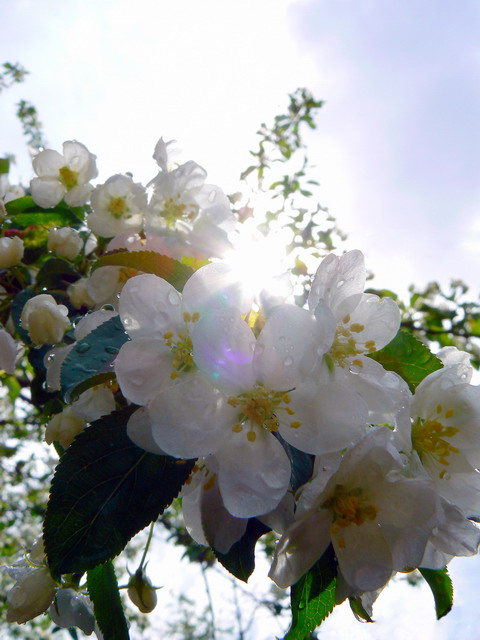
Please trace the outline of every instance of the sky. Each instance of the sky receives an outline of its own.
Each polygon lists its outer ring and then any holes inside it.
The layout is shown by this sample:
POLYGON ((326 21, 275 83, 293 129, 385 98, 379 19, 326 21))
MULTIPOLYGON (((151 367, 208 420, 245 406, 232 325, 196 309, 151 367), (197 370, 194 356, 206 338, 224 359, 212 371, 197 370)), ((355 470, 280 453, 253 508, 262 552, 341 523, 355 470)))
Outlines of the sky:
MULTIPOLYGON (((148 181, 157 171, 151 156, 158 137, 178 139, 186 155, 206 167, 210 180, 229 192, 236 190, 238 173, 247 166, 259 124, 285 109, 288 93, 303 85, 325 103, 318 116, 318 129, 307 136, 314 174, 321 184, 321 199, 349 235, 347 248, 362 248, 378 285, 404 292, 409 284, 463 277, 478 293, 480 258, 480 127, 480 5, 477 0, 202 0, 135 0, 0 0, 0 61, 19 62, 31 72, 25 83, 0 95, 0 152, 18 155, 13 177, 27 183, 32 176, 14 105, 23 98, 36 104, 50 147, 60 149, 62 141, 76 138, 97 155, 101 182, 114 173, 131 171, 137 180, 148 181)), ((347 628, 357 638, 381 638, 407 632, 411 638, 455 638, 455 629, 478 628, 479 616, 471 594, 479 591, 478 558, 455 563, 457 607, 446 620, 436 623, 428 589, 417 590, 414 603, 403 595, 401 601, 408 620, 392 628, 400 598, 384 593, 377 606, 378 618, 387 619, 385 626, 348 626, 340 611, 325 624, 325 639, 340 638, 347 628)))

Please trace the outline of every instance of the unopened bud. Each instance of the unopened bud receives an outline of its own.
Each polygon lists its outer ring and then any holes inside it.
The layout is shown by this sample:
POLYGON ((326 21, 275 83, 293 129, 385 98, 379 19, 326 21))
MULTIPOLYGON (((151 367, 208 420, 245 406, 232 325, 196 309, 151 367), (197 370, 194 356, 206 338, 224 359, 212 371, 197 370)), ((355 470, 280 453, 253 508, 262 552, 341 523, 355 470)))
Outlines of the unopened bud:
POLYGON ((152 586, 150 579, 145 575, 142 568, 139 568, 131 577, 128 586, 128 594, 133 604, 135 604, 142 613, 150 613, 155 607, 157 603, 157 599, 156 588, 152 586))
POLYGON ((54 252, 63 257, 70 259, 74 259, 80 252, 84 243, 75 229, 68 227, 64 227, 62 228, 51 228, 48 233, 48 250, 54 252))
POLYGON ((28 300, 23 309, 21 316, 21 326, 28 331, 31 339, 35 345, 52 344, 60 342, 63 338, 64 333, 70 328, 70 322, 68 318, 68 309, 63 305, 58 305, 53 297, 47 294, 40 294, 28 300))
POLYGON ((0 269, 5 269, 17 265, 22 260, 24 253, 24 248, 23 241, 18 237, 2 237, 0 240, 0 269))

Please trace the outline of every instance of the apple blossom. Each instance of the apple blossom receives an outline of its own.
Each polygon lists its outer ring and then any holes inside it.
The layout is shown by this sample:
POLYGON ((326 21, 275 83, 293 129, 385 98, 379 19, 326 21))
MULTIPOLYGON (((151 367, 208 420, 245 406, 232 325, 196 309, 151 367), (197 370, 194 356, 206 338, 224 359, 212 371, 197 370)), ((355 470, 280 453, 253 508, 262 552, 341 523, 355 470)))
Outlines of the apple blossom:
POLYGON ((289 528, 279 542, 269 576, 282 588, 293 584, 314 564, 332 541, 342 575, 351 588, 361 591, 374 591, 382 587, 389 579, 394 571, 409 571, 420 565, 430 536, 440 522, 438 497, 429 478, 425 475, 409 477, 402 458, 393 445, 390 431, 384 427, 374 430, 348 451, 323 489, 301 513, 296 523, 289 528))
POLYGON ((24 254, 24 247, 23 240, 16 236, 11 237, 4 237, 0 238, 0 269, 6 269, 15 266, 21 262, 24 254))
POLYGON ((23 308, 21 316, 21 323, 23 328, 28 331, 32 341, 35 345, 52 344, 61 342, 64 334, 71 326, 68 317, 68 309, 63 305, 58 305, 54 298, 48 294, 40 294, 28 300, 23 308))
POLYGON ((80 252, 83 246, 83 241, 78 233, 75 229, 68 227, 63 227, 61 228, 50 228, 48 234, 48 250, 56 253, 60 256, 73 260, 80 252))
POLYGON ((147 205, 147 196, 144 187, 140 184, 133 181, 131 177, 125 175, 117 174, 112 176, 102 185, 96 186, 91 195, 91 204, 94 211, 87 216, 86 222, 90 229, 99 236, 110 238, 126 231, 140 231, 143 226, 143 214, 147 205))
POLYGON ((67 448, 73 441, 76 436, 85 428, 86 424, 85 420, 75 415, 73 408, 69 405, 59 413, 55 414, 46 425, 45 440, 47 444, 51 444, 55 441, 59 442, 63 448, 67 448))
POLYGON ((92 604, 88 597, 70 588, 62 588, 57 590, 54 601, 50 607, 49 612, 50 616, 55 624, 63 628, 78 627, 87 635, 91 635, 96 629, 96 623, 92 604))
POLYGON ((88 182, 97 176, 96 159, 81 142, 73 141, 65 141, 63 145, 63 155, 54 150, 48 149, 40 152, 33 160, 33 168, 38 177, 31 179, 30 186, 32 197, 36 203, 43 208, 50 208, 56 206, 63 198, 69 206, 80 206, 87 202, 93 188, 88 182))

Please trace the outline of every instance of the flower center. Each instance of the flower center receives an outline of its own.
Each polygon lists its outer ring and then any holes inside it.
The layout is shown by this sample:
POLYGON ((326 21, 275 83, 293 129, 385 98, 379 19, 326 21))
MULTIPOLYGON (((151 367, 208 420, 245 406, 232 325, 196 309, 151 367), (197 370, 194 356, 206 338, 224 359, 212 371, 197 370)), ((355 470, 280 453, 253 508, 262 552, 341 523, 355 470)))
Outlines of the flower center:
POLYGON ((78 172, 72 171, 68 166, 64 166, 59 169, 60 181, 65 187, 68 191, 78 185, 78 172))
MULTIPOLYGON (((344 528, 352 524, 359 526, 368 520, 373 521, 376 517, 379 509, 373 504, 369 503, 368 499, 363 494, 363 490, 359 488, 348 490, 342 485, 337 485, 334 490, 334 495, 326 500, 321 506, 321 508, 329 509, 333 518, 331 530, 331 534, 337 534, 344 528)), ((343 538, 339 538, 339 543, 342 548, 345 544, 343 538)))
MULTIPOLYGON (((413 446, 417 451, 422 460, 427 456, 433 456, 435 460, 445 467, 449 465, 448 457, 453 453, 459 453, 458 448, 454 447, 449 441, 458 433, 459 429, 452 426, 445 426, 439 419, 447 420, 452 417, 454 412, 451 408, 444 411, 442 405, 438 405, 436 409, 437 415, 429 419, 418 418, 412 426, 412 438, 413 446), (441 417, 443 412, 444 418, 441 417)), ((447 469, 443 469, 440 473, 440 478, 444 477, 447 469)))
MULTIPOLYGON (((244 426, 247 424, 251 427, 247 433, 247 439, 251 442, 256 441, 256 434, 254 427, 260 427, 273 432, 278 431, 280 425, 279 412, 284 411, 288 416, 292 416, 296 413, 288 405, 291 401, 289 394, 285 392, 268 391, 265 387, 259 385, 252 390, 238 396, 233 396, 228 399, 228 403, 234 408, 239 410, 236 423, 231 430, 238 433, 242 431, 244 426)), ((287 419, 288 426, 295 429, 300 427, 301 423, 297 421, 287 419)))
POLYGON ((359 341, 357 334, 361 333, 365 330, 365 326, 359 323, 352 322, 348 313, 337 327, 336 334, 332 346, 327 355, 327 363, 329 359, 340 366, 345 367, 351 358, 364 353, 372 353, 376 351, 375 340, 359 341))
POLYGON ((128 208, 125 197, 118 197, 116 198, 111 198, 109 203, 108 210, 112 215, 114 217, 118 219, 122 217, 128 210, 128 208))
POLYGON ((174 227, 177 220, 186 220, 191 221, 198 214, 198 207, 193 204, 185 204, 173 198, 168 198, 163 204, 163 208, 161 213, 168 227, 174 227))
MULTIPOLYGON (((191 338, 188 332, 178 332, 175 339, 173 331, 168 331, 163 336, 165 344, 170 348, 173 356, 172 363, 172 371, 170 375, 171 380, 177 378, 181 372, 186 372, 191 370, 196 367, 193 357, 193 347, 191 338)), ((184 311, 183 318, 186 323, 196 323, 199 319, 201 315, 197 312, 191 314, 184 311)))

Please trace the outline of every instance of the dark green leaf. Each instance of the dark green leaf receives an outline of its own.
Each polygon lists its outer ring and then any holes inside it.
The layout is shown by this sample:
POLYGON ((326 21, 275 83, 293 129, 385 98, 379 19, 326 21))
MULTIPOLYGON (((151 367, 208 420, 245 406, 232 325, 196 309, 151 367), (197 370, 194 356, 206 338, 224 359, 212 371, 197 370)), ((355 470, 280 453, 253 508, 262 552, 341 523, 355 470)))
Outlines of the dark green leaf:
POLYGON ((449 577, 447 569, 439 570, 420 568, 419 571, 431 588, 434 599, 437 619, 439 619, 446 615, 451 609, 453 605, 453 588, 451 578, 449 577))
POLYGON ((178 494, 181 487, 192 470, 194 461, 177 460, 169 456, 151 454, 136 446, 128 437, 126 430, 127 421, 134 408, 130 407, 101 418, 85 429, 68 448, 57 466, 52 485, 44 526, 44 542, 52 574, 56 576, 67 573, 82 573, 114 557, 120 553, 132 536, 156 519, 178 494))
POLYGON ((39 288, 54 289, 64 289, 70 284, 76 281, 82 276, 72 267, 70 263, 60 258, 51 258, 44 263, 37 274, 37 285, 39 288))
POLYGON ((87 583, 89 596, 93 603, 95 618, 99 628, 103 635, 104 640, 129 640, 128 626, 125 617, 121 601, 117 582, 112 562, 110 561, 88 571, 87 576, 87 583))
POLYGON ((255 518, 250 518, 245 532, 241 539, 234 544, 228 552, 224 554, 214 550, 216 556, 220 563, 232 574, 240 580, 247 582, 255 567, 255 546, 259 538, 271 529, 255 518))
POLYGON ((93 268, 93 270, 103 266, 121 266, 137 270, 146 273, 152 273, 166 280, 179 291, 181 291, 186 282, 194 272, 191 268, 181 262, 153 251, 119 251, 107 254, 98 259, 93 268))
POLYGON ((349 603, 352 611, 358 620, 362 620, 366 622, 372 623, 373 621, 372 619, 363 606, 360 598, 349 597, 349 603))
POLYGON ((337 570, 337 564, 332 545, 330 545, 323 555, 311 569, 295 584, 291 588, 291 598, 292 620, 291 626, 283 640, 304 640, 310 637, 310 633, 330 614, 335 606, 335 593, 337 570))
POLYGON ((22 327, 20 322, 22 311, 27 301, 37 295, 33 289, 27 288, 19 292, 15 298, 11 306, 11 314, 14 325, 18 333, 25 344, 31 344, 31 341, 28 332, 22 327))
POLYGON ((61 389, 66 401, 69 402, 80 393, 78 386, 82 384, 82 391, 90 385, 84 383, 98 374, 112 373, 112 362, 116 357, 121 346, 127 341, 128 337, 118 316, 108 320, 102 324, 76 343, 63 362, 61 369, 61 389))
POLYGON ((378 362, 388 371, 393 371, 400 375, 408 384, 412 392, 425 377, 443 366, 439 358, 432 354, 426 345, 418 340, 411 333, 401 330, 393 340, 386 346, 382 349, 368 356, 378 362))
POLYGON ((291 475, 290 482, 291 488, 295 491, 304 484, 311 478, 313 471, 314 456, 301 451, 297 449, 284 440, 282 436, 277 432, 273 432, 273 434, 279 441, 282 445, 291 463, 291 475))

